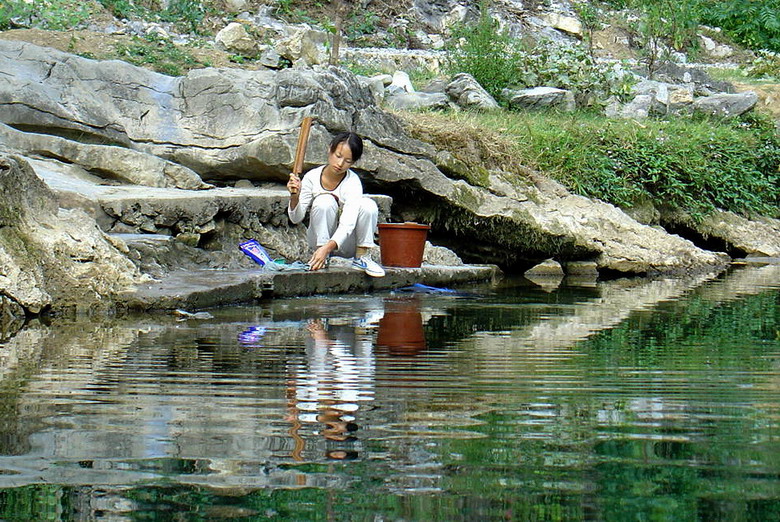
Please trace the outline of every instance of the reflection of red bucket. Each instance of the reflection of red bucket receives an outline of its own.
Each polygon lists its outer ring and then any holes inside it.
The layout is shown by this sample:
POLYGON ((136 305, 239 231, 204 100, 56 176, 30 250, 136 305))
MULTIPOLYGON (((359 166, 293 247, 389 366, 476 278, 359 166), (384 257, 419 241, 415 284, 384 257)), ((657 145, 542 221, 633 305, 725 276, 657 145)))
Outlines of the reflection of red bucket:
POLYGON ((428 225, 406 222, 408 223, 386 223, 378 225, 381 260, 384 266, 418 268, 421 267, 427 233, 430 228, 428 225))
POLYGON ((422 317, 419 300, 415 299, 392 300, 388 298, 385 302, 384 316, 379 322, 376 345, 380 347, 387 348, 392 355, 413 355, 424 350, 426 346, 422 317))

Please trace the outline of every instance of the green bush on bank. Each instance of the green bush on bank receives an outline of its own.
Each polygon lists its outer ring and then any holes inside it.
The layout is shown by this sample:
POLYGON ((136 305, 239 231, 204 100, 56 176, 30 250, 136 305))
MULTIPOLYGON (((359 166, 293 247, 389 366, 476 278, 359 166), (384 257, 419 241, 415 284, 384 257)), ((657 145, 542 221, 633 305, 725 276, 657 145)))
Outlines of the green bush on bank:
POLYGON ((10 29, 18 24, 52 30, 66 30, 85 24, 94 13, 94 5, 76 0, 3 0, 0 4, 0 30, 10 29))
POLYGON ((753 50, 768 50, 780 52, 780 0, 745 1, 741 0, 721 0, 717 2, 706 0, 698 0, 699 20, 704 23, 720 27, 732 38, 739 43, 753 50))
MULTIPOLYGON (((780 218, 780 139, 771 122, 756 115, 732 121, 686 118, 672 121, 644 120, 640 123, 633 120, 607 120, 603 116, 581 112, 572 114, 495 112, 483 114, 462 113, 415 115, 415 118, 434 119, 440 128, 481 128, 484 139, 493 141, 501 156, 496 158, 484 157, 480 160, 489 165, 504 164, 508 141, 513 165, 530 167, 556 179, 576 193, 626 207, 649 200, 660 206, 682 209, 699 219, 716 208, 748 215, 759 214, 780 218)), ((435 133, 427 133, 435 140, 435 133)))
POLYGON ((605 99, 611 96, 625 97, 630 90, 634 77, 620 67, 597 63, 587 48, 576 46, 562 46, 544 41, 528 43, 512 39, 505 31, 501 31, 497 21, 492 18, 483 3, 479 20, 473 25, 459 27, 455 32, 447 69, 452 73, 465 72, 470 74, 495 98, 501 101, 503 89, 533 87, 541 85, 571 90, 578 97, 584 99, 605 99))
POLYGON ((756 52, 756 57, 745 69, 745 75, 750 78, 771 80, 775 81, 780 80, 780 54, 774 53, 767 51, 756 52))
POLYGON ((585 196, 600 198, 617 205, 630 207, 637 202, 647 199, 701 216, 716 208, 747 214, 762 214, 777 217, 780 200, 780 141, 770 123, 754 116, 742 120, 714 124, 707 120, 646 121, 639 125, 633 121, 609 121, 602 118, 538 116, 526 119, 528 125, 520 137, 519 144, 527 144, 540 168, 559 179, 574 191, 585 196))

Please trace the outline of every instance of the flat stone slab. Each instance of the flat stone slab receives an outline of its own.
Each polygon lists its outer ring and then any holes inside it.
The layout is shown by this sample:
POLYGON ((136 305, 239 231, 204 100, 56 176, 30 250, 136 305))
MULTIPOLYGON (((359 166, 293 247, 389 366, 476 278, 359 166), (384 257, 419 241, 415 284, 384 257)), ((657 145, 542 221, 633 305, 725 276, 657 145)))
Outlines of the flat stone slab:
POLYGON ((419 283, 440 287, 451 287, 492 280, 501 273, 495 265, 470 265, 454 266, 424 265, 420 268, 386 268, 387 274, 381 278, 372 278, 361 272, 341 265, 313 272, 305 271, 271 271, 260 268, 252 270, 185 270, 173 272, 160 281, 154 281, 138 286, 135 291, 124 294, 119 300, 120 305, 134 311, 169 310, 180 309, 191 311, 221 306, 250 303, 266 298, 326 294, 367 293, 374 291, 384 291, 419 283))
MULTIPOLYGON (((276 216, 283 221, 287 220, 285 210, 289 200, 289 194, 283 184, 266 183, 259 187, 215 187, 199 190, 192 190, 131 185, 120 185, 102 184, 95 178, 83 173, 79 174, 72 167, 47 160, 29 160, 35 172, 58 196, 61 206, 68 208, 78 206, 97 218, 100 227, 108 231, 117 219, 138 226, 144 218, 154 221, 154 216, 163 216, 162 221, 194 221, 203 224, 220 212, 264 216, 276 216)), ((379 194, 365 194, 376 202, 380 211, 380 221, 389 219, 392 200, 390 196, 379 194)))

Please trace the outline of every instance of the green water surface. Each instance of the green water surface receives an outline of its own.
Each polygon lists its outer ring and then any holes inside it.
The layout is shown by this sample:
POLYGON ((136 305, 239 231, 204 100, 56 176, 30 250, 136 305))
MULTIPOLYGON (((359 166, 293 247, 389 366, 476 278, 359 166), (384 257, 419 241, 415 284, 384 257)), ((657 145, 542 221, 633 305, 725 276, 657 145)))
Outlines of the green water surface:
POLYGON ((780 265, 734 269, 725 274, 655 280, 624 280, 544 288, 514 279, 453 294, 403 292, 343 297, 317 297, 270 301, 247 307, 212 310, 210 319, 182 319, 170 314, 100 320, 34 322, 0 344, 0 519, 14 520, 780 520, 780 265))

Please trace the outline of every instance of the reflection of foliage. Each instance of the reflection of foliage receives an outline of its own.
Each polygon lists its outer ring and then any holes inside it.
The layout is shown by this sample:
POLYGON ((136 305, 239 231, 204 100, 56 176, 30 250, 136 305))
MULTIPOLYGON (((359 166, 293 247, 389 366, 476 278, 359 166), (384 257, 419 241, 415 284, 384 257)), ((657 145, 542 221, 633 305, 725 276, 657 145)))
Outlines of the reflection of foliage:
POLYGON ((773 478, 753 484, 752 470, 778 470, 780 459, 770 444, 755 444, 756 439, 771 440, 771 412, 745 410, 739 405, 749 399, 744 388, 727 384, 712 386, 731 376, 738 379, 747 372, 765 372, 772 361, 761 357, 767 345, 778 346, 777 332, 780 328, 780 292, 772 291, 732 301, 714 302, 701 295, 662 305, 658 310, 637 312, 617 327, 599 334, 580 345, 585 357, 557 370, 556 377, 565 379, 563 389, 528 390, 528 403, 516 391, 508 392, 500 411, 479 415, 484 424, 476 429, 487 437, 476 441, 450 441, 442 446, 441 456, 448 470, 446 490, 467 495, 480 488, 480 493, 491 499, 511 498, 515 509, 524 509, 522 519, 545 512, 544 518, 621 520, 634 519, 661 520, 732 519, 775 519, 780 511, 773 478), (627 407, 622 397, 636 398, 645 396, 663 406, 688 404, 678 415, 660 415, 651 421, 638 417, 646 406, 627 407), (691 420, 687 414, 717 415, 721 411, 732 412, 736 413, 718 421, 691 420), (582 384, 577 391, 565 388, 570 373, 580 375, 582 384), (591 376, 588 369, 627 371, 611 378, 600 372, 591 376), (595 489, 596 495, 575 493, 584 483, 595 489), (613 412, 615 418, 607 422, 598 419, 613 412), (682 385, 686 391, 682 399, 676 390, 682 385), (706 394, 702 405, 694 398, 706 394), (483 478, 475 482, 473 473, 480 473, 483 478), (462 456, 450 463, 449 455, 462 456))
POLYGON ((588 347, 610 359, 604 362, 610 366, 657 364, 672 349, 681 350, 684 346, 685 352, 693 361, 706 355, 709 366, 721 364, 725 367, 740 366, 740 361, 755 360, 743 357, 738 350, 742 346, 750 346, 769 341, 775 341, 780 324, 780 293, 770 292, 723 304, 715 303, 694 296, 684 302, 685 308, 671 304, 648 317, 644 314, 638 314, 616 328, 602 333, 588 342, 588 347))
POLYGON ((540 317, 552 313, 557 307, 583 301, 583 289, 573 289, 565 286, 554 293, 549 293, 535 287, 524 287, 522 294, 518 294, 516 288, 500 290, 490 297, 477 300, 459 299, 452 301, 452 308, 448 309, 446 315, 441 315, 431 318, 426 329, 426 343, 429 348, 440 348, 454 342, 461 341, 471 336, 476 332, 497 332, 520 329, 537 323, 540 317))
MULTIPOLYGON (((251 435, 259 447, 273 439, 271 461, 233 461, 242 472, 263 474, 258 488, 216 488, 174 483, 177 479, 205 482, 222 474, 208 459, 160 458, 119 460, 99 466, 90 461, 55 463, 60 466, 95 468, 96 473, 140 471, 159 477, 156 482, 116 487, 29 486, 0 490, 0 518, 11 520, 59 520, 92 519, 80 509, 94 509, 91 496, 131 501, 133 520, 169 520, 172 513, 185 520, 245 519, 316 520, 698 520, 778 520, 780 512, 776 478, 780 463, 774 432, 777 401, 769 384, 780 343, 780 293, 773 290, 728 301, 719 297, 728 291, 728 277, 692 291, 688 297, 635 312, 614 328, 595 334, 575 347, 553 347, 549 354, 534 346, 517 346, 488 332, 520 331, 537 325, 541 317, 575 325, 579 313, 592 310, 612 318, 609 302, 595 303, 600 291, 565 288, 549 293, 506 285, 478 298, 435 298, 440 312, 426 324, 432 357, 407 360, 409 366, 394 384, 378 358, 376 408, 363 414, 361 434, 365 458, 349 462, 325 461, 290 462, 285 456, 285 435, 277 418, 272 436, 262 430, 251 435), (484 353, 472 350, 474 336, 499 340, 483 344, 484 353), (413 420, 409 432, 392 425, 402 415, 413 420), (459 439, 462 423, 468 423, 469 437, 459 439), (518 358, 499 363, 492 358, 518 358), (426 424, 433 417, 444 422, 426 424)), ((142 346, 163 346, 166 375, 250 375, 248 390, 229 378, 226 392, 242 394, 268 385, 270 375, 280 379, 305 356, 287 339, 268 351, 248 351, 224 342, 226 333, 234 341, 237 322, 225 330, 170 328, 141 342, 142 346)), ((299 303, 286 319, 305 317, 313 311, 299 303)))
POLYGON ((3 520, 16 521, 28 521, 63 520, 70 519, 73 511, 70 501, 70 497, 66 494, 69 489, 56 485, 32 485, 23 487, 0 490, 0 516, 3 520))

